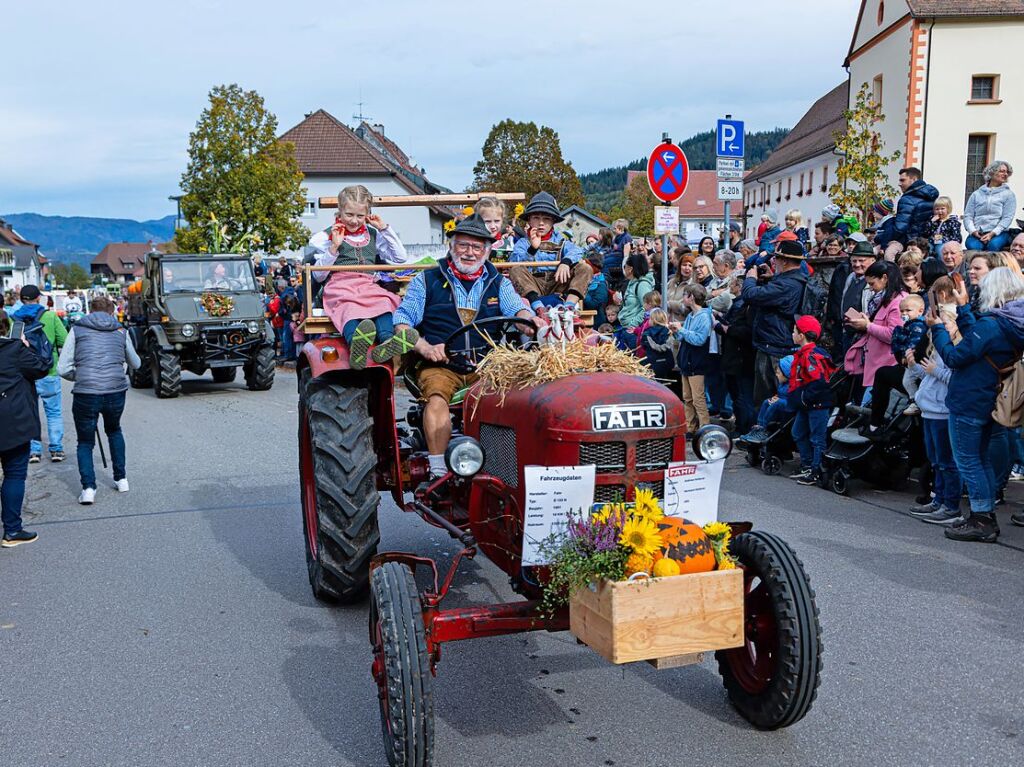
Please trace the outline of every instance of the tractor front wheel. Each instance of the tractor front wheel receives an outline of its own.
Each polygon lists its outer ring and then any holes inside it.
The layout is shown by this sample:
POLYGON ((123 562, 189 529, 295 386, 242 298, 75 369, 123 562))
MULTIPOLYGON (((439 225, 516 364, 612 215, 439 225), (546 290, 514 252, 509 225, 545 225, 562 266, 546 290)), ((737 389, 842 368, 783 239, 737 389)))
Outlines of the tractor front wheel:
POLYGON ((820 681, 822 647, 820 627, 814 592, 801 562, 789 546, 776 536, 759 530, 738 535, 732 542, 730 550, 744 568, 744 643, 741 647, 716 652, 720 672, 730 700, 741 715, 759 729, 771 730, 790 726, 805 716, 813 704, 820 681))
POLYGON ((260 348, 253 360, 245 365, 244 371, 247 388, 253 391, 266 391, 272 388, 275 375, 275 354, 272 346, 266 346, 260 348))
POLYGON ((332 602, 353 602, 365 597, 368 585, 370 559, 375 555, 380 538, 377 517, 379 499, 375 473, 377 461, 372 442, 373 422, 368 411, 368 393, 366 389, 313 379, 304 371, 299 404, 299 467, 307 565, 313 593, 319 599, 332 602))
POLYGON ((165 350, 155 347, 151 356, 151 370, 152 384, 157 398, 176 398, 181 392, 181 364, 179 356, 175 352, 165 350))
POLYGON ((373 570, 371 586, 370 633, 373 648, 373 676, 377 683, 383 736, 388 763, 392 767, 430 767, 433 763, 433 744, 434 730, 432 696, 432 677, 421 605, 414 577, 408 566, 395 562, 387 562, 373 570))

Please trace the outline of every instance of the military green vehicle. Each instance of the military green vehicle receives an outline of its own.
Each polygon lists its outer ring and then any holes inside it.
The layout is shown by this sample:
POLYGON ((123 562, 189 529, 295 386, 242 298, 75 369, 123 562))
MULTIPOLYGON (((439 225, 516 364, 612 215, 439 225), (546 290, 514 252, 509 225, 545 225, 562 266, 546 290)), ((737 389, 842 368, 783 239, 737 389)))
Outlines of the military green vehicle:
POLYGON ((143 363, 139 370, 130 374, 132 386, 138 388, 153 387, 158 398, 172 398, 180 394, 182 369, 201 375, 210 369, 214 382, 225 383, 235 380, 238 369, 242 367, 247 387, 255 391, 269 390, 273 386, 275 367, 272 329, 265 317, 263 304, 250 259, 243 255, 167 254, 152 252, 146 256, 144 279, 129 287, 125 323, 143 363))

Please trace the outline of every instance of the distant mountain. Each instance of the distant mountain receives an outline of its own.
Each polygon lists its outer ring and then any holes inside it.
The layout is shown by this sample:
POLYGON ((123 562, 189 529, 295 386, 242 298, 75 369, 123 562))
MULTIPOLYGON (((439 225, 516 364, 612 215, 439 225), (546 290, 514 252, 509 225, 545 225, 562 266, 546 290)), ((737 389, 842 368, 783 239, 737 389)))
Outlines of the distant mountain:
MULTIPOLYGON (((579 175, 589 209, 607 211, 612 207, 625 187, 628 170, 646 170, 646 158, 640 158, 625 165, 579 175)), ((716 168, 715 134, 712 130, 692 136, 678 144, 686 154, 690 169, 695 170, 712 170, 716 168)), ((770 130, 747 133, 745 137, 745 163, 748 170, 762 163, 788 134, 789 129, 778 128, 770 130)))
POLYGON ((39 245, 42 252, 52 261, 81 264, 87 267, 93 256, 110 242, 166 242, 174 236, 175 216, 171 214, 161 219, 138 222, 134 220, 84 217, 47 216, 31 213, 0 214, 0 218, 6 221, 26 239, 39 245))

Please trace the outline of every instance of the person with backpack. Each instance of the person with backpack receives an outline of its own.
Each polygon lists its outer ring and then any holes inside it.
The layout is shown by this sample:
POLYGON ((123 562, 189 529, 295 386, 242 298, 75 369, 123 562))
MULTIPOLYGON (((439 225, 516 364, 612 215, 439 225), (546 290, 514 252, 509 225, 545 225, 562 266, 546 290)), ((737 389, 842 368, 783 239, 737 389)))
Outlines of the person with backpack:
POLYGON ((816 485, 820 479, 822 459, 826 448, 828 420, 833 401, 829 381, 836 369, 828 352, 817 344, 821 334, 821 323, 813 316, 805 315, 797 319, 792 336, 793 342, 799 347, 793 356, 786 399, 790 409, 796 413, 791 435, 797 444, 801 466, 791 477, 803 485, 816 485))
MULTIPOLYGON (((52 361, 51 368, 47 375, 35 382, 36 390, 42 402, 47 423, 48 449, 50 460, 56 463, 65 460, 63 445, 64 428, 62 413, 62 398, 60 378, 57 374, 57 358, 67 336, 67 329, 54 311, 49 310, 40 303, 41 293, 36 285, 28 284, 20 290, 21 307, 11 315, 11 319, 25 323, 25 336, 30 338, 35 329, 40 329, 49 343, 52 361)), ((40 440, 32 440, 29 463, 37 463, 41 460, 42 446, 40 440)))
MULTIPOLYGON (((44 354, 38 353, 37 346, 24 334, 18 338, 10 338, 11 320, 4 311, 0 309, 0 423, 4 424, 0 432, 0 466, 3 472, 3 480, 0 486, 0 517, 2 517, 3 535, 0 546, 10 548, 35 541, 38 534, 23 529, 22 517, 31 441, 40 438, 37 392, 34 383, 46 376, 52 364, 51 352, 46 348, 44 354)), ((38 328, 33 335, 45 337, 38 328)))
POLYGON ((67 338, 58 361, 58 371, 61 377, 74 382, 72 411, 77 435, 77 459, 82 489, 79 504, 88 505, 94 502, 97 486, 93 457, 98 422, 101 414, 110 449, 114 481, 118 492, 128 492, 129 488, 126 472, 126 447, 120 424, 129 384, 125 371, 126 362, 134 371, 142 365, 129 335, 113 315, 115 308, 113 302, 104 295, 90 301, 90 313, 73 327, 67 338))

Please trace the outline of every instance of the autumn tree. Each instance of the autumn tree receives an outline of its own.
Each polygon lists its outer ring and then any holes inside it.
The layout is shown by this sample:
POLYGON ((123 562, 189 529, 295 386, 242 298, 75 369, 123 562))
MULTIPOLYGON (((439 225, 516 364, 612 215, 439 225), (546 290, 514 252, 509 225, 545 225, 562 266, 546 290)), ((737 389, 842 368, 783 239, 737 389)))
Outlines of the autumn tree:
POLYGON ((299 248, 308 241, 309 231, 297 221, 305 206, 305 191, 292 143, 277 140, 277 118, 265 108, 263 99, 258 93, 234 84, 212 88, 207 105, 189 138, 189 162, 181 180, 181 212, 189 227, 177 230, 175 237, 179 252, 211 252, 216 238, 222 249, 244 250, 261 249, 269 253, 299 248))
POLYGON ((636 236, 650 236, 654 234, 654 207, 662 204, 653 196, 645 174, 638 174, 628 184, 617 204, 608 212, 606 220, 613 220, 617 218, 626 218, 630 223, 630 233, 636 236))
POLYGON ((481 191, 510 192, 524 192, 528 199, 540 191, 550 192, 562 207, 584 204, 584 197, 579 178, 571 164, 563 158, 558 133, 549 127, 507 119, 492 127, 482 149, 482 158, 474 167, 474 189, 481 191))
POLYGON ((864 83, 859 89, 854 107, 843 112, 848 125, 846 132, 835 134, 837 152, 843 156, 836 171, 836 179, 829 189, 829 198, 849 214, 856 211, 862 223, 867 224, 872 207, 879 199, 893 199, 898 191, 889 183, 886 168, 901 157, 901 152, 885 154, 883 140, 875 127, 886 119, 879 106, 871 96, 868 83, 864 83))

